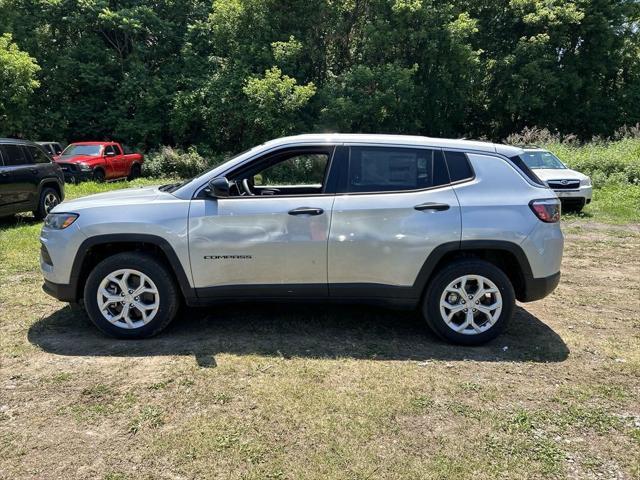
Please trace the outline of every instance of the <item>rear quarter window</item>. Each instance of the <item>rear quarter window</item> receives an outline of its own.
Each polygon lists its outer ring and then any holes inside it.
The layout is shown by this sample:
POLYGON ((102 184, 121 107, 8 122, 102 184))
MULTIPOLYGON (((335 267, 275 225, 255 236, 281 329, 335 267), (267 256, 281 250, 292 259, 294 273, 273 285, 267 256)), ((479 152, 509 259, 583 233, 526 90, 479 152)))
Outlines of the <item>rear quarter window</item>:
POLYGON ((533 171, 529 168, 521 157, 517 155, 510 157, 510 159, 515 166, 528 178, 534 183, 541 186, 546 186, 544 182, 541 181, 533 171))
POLYGON ((469 161, 465 153, 452 151, 446 151, 445 154, 446 161, 449 172, 450 180, 453 183, 470 179, 474 177, 474 173, 469 161))

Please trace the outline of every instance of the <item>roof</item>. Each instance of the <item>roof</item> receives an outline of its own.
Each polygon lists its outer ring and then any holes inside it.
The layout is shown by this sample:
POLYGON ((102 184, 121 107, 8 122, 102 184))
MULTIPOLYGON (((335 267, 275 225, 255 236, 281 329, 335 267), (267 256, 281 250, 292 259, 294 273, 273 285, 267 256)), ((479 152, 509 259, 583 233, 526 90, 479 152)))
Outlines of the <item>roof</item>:
POLYGON ((523 150, 518 147, 487 142, 455 139, 436 138, 420 136, 377 134, 350 134, 329 133, 325 134, 306 134, 280 138, 266 142, 265 146, 276 146, 281 144, 302 143, 358 143, 396 145, 404 145, 427 146, 439 148, 446 148, 497 153, 507 156, 511 156, 521 154, 523 150))
POLYGON ((82 142, 72 142, 73 145, 88 145, 99 146, 115 144, 118 142, 110 141, 84 141, 82 142))
POLYGON ((0 143, 6 144, 7 143, 11 143, 15 144, 16 143, 26 145, 35 145, 35 143, 31 141, 22 139, 8 138, 0 138, 0 143))

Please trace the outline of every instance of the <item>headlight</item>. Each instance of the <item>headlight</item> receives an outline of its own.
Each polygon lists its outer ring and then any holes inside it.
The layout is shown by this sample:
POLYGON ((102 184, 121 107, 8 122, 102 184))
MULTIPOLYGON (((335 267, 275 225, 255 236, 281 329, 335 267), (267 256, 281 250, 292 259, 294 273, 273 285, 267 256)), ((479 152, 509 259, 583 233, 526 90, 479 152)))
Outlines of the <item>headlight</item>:
POLYGON ((80 170, 85 171, 90 171, 92 169, 91 166, 86 164, 81 163, 79 164, 80 170))
POLYGON ((80 215, 73 213, 49 213, 45 219, 44 226, 52 229, 61 230, 66 228, 73 224, 80 215))
POLYGON ((592 186, 590 177, 588 177, 586 178, 581 180, 580 183, 581 186, 592 186))

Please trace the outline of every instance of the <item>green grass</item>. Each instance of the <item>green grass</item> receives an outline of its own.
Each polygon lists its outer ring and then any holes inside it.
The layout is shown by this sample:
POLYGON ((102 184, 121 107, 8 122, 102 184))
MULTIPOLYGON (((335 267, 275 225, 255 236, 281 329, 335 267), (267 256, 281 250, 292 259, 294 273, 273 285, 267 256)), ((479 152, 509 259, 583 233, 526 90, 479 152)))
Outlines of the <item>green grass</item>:
POLYGON ((633 223, 640 223, 640 185, 635 185, 623 183, 609 183, 602 187, 594 189, 593 198, 592 203, 584 208, 583 212, 579 214, 565 213, 566 217, 572 219, 579 217, 602 222, 618 224, 633 223))

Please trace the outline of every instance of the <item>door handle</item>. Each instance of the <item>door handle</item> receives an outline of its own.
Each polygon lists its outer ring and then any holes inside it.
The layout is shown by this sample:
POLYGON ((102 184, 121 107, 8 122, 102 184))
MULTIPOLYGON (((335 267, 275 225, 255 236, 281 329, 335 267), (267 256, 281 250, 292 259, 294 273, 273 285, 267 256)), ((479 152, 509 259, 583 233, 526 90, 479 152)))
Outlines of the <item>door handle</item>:
POLYGON ((447 204, 430 202, 426 202, 415 206, 414 209, 415 209, 419 211, 425 211, 429 210, 436 211, 445 211, 449 209, 451 207, 447 204))
POLYGON ((30 172, 34 174, 37 174, 38 172, 39 171, 35 168, 30 168, 30 172))
POLYGON ((320 215, 325 211, 321 208, 305 207, 299 207, 288 212, 289 215, 310 215, 314 216, 316 215, 320 215))

